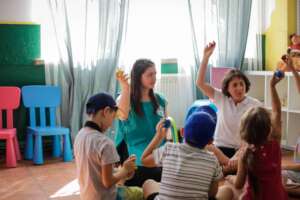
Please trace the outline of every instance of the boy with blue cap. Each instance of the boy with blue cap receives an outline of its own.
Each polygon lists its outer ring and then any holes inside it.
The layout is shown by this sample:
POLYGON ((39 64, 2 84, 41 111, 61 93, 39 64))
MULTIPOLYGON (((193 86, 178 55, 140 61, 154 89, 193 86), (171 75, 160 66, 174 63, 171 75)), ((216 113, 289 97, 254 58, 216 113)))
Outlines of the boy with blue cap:
POLYGON ((218 182, 222 177, 222 170, 216 157, 205 149, 205 145, 212 143, 216 124, 215 119, 207 112, 200 111, 194 113, 188 118, 184 127, 184 143, 166 143, 163 147, 157 148, 166 136, 166 131, 163 127, 163 121, 157 125, 157 132, 155 136, 144 152, 142 158, 143 165, 150 167, 159 166, 163 166, 162 178, 160 184, 152 180, 146 181, 143 186, 145 200, 160 199, 207 199, 210 197, 215 197, 218 190, 218 182))
MULTIPOLYGON (((114 164, 119 161, 119 157, 115 147, 113 141, 104 134, 107 129, 111 126, 116 115, 118 108, 115 101, 112 96, 106 93, 99 93, 91 97, 90 97, 86 105, 86 112, 88 116, 88 120, 76 136, 74 144, 74 151, 77 170, 77 175, 80 187, 80 193, 81 199, 88 200, 109 200, 122 198, 130 192, 130 188, 117 188, 116 185, 120 180, 125 179, 133 175, 135 168, 135 156, 131 156, 124 162, 122 167, 118 171, 114 170, 114 164)), ((132 192, 139 193, 142 199, 142 191, 136 191, 131 188, 132 192)))

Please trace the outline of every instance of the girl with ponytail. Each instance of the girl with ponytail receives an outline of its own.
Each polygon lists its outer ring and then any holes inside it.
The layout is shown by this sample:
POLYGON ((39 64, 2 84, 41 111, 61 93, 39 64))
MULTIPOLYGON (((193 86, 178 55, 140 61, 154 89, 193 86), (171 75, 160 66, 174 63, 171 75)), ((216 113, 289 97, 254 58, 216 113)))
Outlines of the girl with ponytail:
POLYGON ((268 199, 277 200, 283 200, 287 199, 287 195, 283 188, 281 174, 281 151, 280 147, 281 135, 281 104, 276 89, 276 84, 283 78, 278 78, 273 76, 270 83, 270 87, 272 102, 272 110, 270 114, 267 109, 260 107, 254 107, 249 109, 243 116, 241 122, 240 131, 241 139, 247 143, 242 148, 241 155, 238 162, 238 170, 236 178, 234 182, 235 188, 239 189, 244 188, 244 190, 241 199, 246 200, 264 200, 268 199))

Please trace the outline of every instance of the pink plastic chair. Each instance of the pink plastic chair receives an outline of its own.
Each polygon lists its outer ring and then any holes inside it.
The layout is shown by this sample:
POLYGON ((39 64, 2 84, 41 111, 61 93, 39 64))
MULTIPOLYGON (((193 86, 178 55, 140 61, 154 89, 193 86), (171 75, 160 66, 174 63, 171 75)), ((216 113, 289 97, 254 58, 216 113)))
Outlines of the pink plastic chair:
POLYGON ((17 87, 0 87, 0 140, 6 140, 6 166, 9 167, 16 167, 17 165, 17 160, 21 160, 21 156, 17 137, 16 132, 16 130, 13 125, 13 110, 19 107, 20 101, 20 96, 21 90, 17 87), (4 129, 2 122, 2 111, 6 111, 6 126, 4 129))
POLYGON ((227 72, 235 68, 227 67, 212 67, 211 70, 211 85, 216 88, 221 89, 222 85, 222 82, 224 77, 227 72))

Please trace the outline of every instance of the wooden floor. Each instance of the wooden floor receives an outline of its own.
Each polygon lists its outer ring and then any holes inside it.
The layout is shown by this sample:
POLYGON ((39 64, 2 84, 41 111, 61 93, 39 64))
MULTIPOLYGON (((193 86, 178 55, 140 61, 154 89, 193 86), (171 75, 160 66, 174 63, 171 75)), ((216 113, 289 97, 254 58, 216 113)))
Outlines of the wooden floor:
MULTIPOLYGON (((19 162, 17 168, 6 168, 5 165, 4 160, 0 160, 0 200, 48 200, 46 199, 55 200, 79 200, 79 189, 78 184, 76 179, 75 162, 70 162, 66 163, 59 159, 47 159, 45 165, 33 165, 31 161, 23 161, 19 162)), ((283 154, 283 162, 291 162, 292 160, 291 152, 286 152, 286 150, 283 154)))
POLYGON ((23 161, 19 162, 17 168, 5 168, 5 164, 3 160, 0 164, 0 200, 45 200, 49 199, 58 200, 79 200, 79 189, 78 184, 76 179, 75 162, 64 162, 59 159, 48 159, 44 165, 33 165, 31 161, 23 161))

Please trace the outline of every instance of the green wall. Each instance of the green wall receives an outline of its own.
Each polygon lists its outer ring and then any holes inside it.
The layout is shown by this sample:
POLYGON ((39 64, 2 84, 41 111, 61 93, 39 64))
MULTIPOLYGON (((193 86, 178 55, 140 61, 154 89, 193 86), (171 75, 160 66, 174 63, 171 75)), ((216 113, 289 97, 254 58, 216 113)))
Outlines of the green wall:
MULTIPOLYGON (((44 66, 37 66, 33 65, 33 60, 36 58, 40 58, 41 54, 40 45, 40 25, 36 24, 0 24, 0 86, 16 86, 21 87, 25 85, 38 84, 45 84, 45 77, 44 66)), ((21 101, 20 108, 14 112, 14 123, 17 130, 18 138, 20 143, 22 149, 24 145, 25 132, 27 124, 27 116, 25 108, 23 106, 21 101)), ((3 145, 1 142, 2 147, 3 149, 3 145)))

